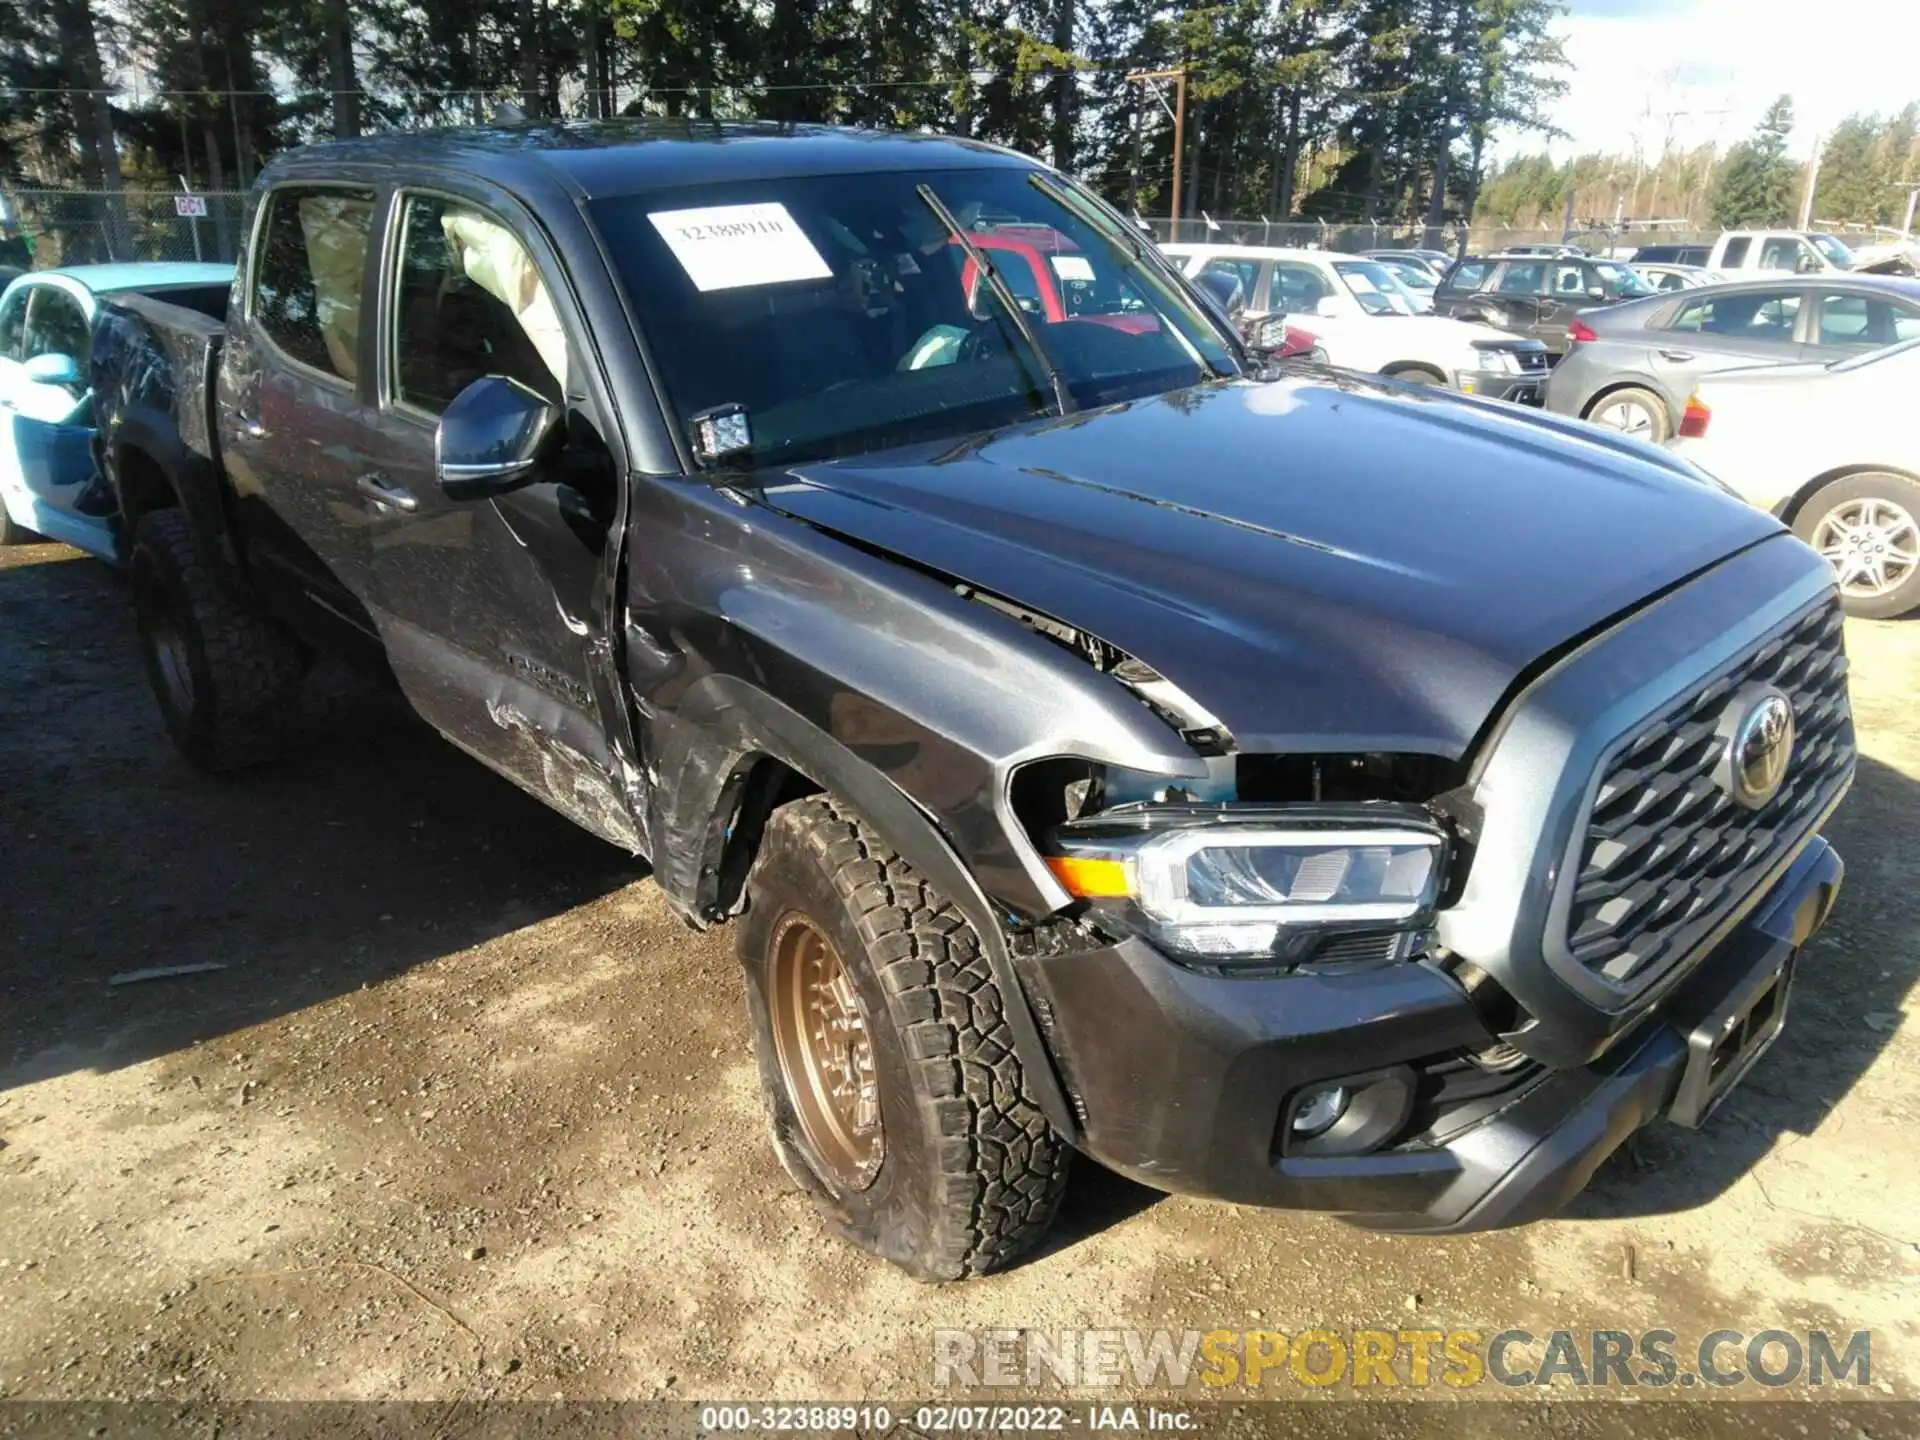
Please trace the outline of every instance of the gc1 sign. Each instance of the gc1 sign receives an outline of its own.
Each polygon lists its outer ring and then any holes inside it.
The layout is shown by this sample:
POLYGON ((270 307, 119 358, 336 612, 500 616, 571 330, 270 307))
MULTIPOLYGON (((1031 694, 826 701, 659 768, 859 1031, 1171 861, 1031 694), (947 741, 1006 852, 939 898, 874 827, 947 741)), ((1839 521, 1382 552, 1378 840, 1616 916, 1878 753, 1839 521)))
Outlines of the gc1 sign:
POLYGON ((208 213, 206 200, 203 196, 188 194, 174 196, 174 202, 177 216, 183 218, 205 218, 208 213))

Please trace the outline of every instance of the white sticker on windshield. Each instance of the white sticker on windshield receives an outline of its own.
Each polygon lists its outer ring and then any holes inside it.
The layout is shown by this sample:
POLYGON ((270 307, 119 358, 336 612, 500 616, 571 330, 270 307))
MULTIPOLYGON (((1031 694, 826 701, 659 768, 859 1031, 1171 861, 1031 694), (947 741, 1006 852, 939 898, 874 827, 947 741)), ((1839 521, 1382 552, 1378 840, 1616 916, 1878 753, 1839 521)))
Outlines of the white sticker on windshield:
POLYGON ((1370 277, 1363 272, 1354 271, 1346 273, 1344 277, 1349 289, 1358 294, 1374 293, 1377 288, 1370 277))
POLYGON ((830 268, 781 203, 768 203, 700 208, 653 213, 648 216, 697 288, 704 292, 832 277, 830 268))
POLYGON ((1086 257, 1079 255, 1057 254, 1050 257, 1051 264, 1059 278, 1066 281, 1093 282, 1095 277, 1092 265, 1086 257))

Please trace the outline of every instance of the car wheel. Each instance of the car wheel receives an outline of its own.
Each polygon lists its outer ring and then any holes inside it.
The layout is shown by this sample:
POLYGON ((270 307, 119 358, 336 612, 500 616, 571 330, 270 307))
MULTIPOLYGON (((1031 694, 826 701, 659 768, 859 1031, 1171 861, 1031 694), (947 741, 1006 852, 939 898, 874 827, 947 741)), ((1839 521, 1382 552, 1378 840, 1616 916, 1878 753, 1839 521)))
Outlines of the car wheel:
POLYGON ((1589 409, 1584 418, 1595 424, 1652 444, 1663 444, 1670 436, 1670 419, 1665 402, 1655 393, 1644 388, 1630 387, 1609 393, 1589 409))
POLYGON ((737 943, 746 974, 749 1012, 777 1156, 839 1234, 926 1281, 954 1280, 1001 1268, 1035 1245, 1051 1223, 1066 1183, 1070 1152, 1032 1098, 1004 1016, 1004 1001, 976 933, 957 908, 903 861, 867 823, 835 800, 818 796, 789 803, 770 818, 752 870, 737 943))
POLYGON ((218 772, 259 764, 278 755, 296 712, 305 665, 302 649, 289 632, 218 585, 198 554, 184 513, 170 508, 144 515, 135 528, 128 566, 147 674, 170 736, 183 756, 198 768, 218 772))
POLYGON ((1846 613, 1864 618, 1887 619, 1906 614, 1920 605, 1920 483, 1899 474, 1867 472, 1847 476, 1822 488, 1797 512, 1792 529, 1833 565, 1846 613))
POLYGON ((1389 369, 1383 373, 1390 378, 1414 385, 1445 387, 1448 383, 1447 378, 1439 372, 1422 366, 1403 366, 1389 369))

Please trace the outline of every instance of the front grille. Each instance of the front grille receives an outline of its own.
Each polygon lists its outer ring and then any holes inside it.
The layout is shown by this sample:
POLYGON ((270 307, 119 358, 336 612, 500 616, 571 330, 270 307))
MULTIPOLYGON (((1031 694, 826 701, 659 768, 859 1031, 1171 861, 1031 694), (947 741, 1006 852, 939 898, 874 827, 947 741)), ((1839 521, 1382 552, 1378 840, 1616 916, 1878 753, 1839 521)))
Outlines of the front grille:
POLYGON ((1771 862, 1798 839, 1852 770, 1854 752, 1840 606, 1830 597, 1781 626, 1728 669, 1679 698, 1640 726, 1609 763, 1589 813, 1568 919, 1567 946, 1579 964, 1614 984, 1646 983, 1691 949, 1752 891, 1771 862), (1795 736, 1789 768, 1779 791, 1758 811, 1739 806, 1714 778, 1726 741, 1718 731, 1723 714, 1741 687, 1755 682, 1778 688, 1793 704, 1795 736))
POLYGON ((1520 351, 1518 356, 1521 369, 1526 372, 1545 373, 1549 368, 1549 354, 1544 349, 1520 351))

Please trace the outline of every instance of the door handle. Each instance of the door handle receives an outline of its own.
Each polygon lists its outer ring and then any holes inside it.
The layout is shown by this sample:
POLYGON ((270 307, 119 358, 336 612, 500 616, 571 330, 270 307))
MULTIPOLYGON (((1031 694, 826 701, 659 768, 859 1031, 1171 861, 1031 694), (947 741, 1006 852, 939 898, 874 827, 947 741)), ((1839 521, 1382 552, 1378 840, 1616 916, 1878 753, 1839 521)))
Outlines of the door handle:
POLYGON ((1662 349, 1658 351, 1661 358, 1674 363, 1684 363, 1692 361, 1696 358, 1693 352, 1678 350, 1662 349))
POLYGON ((414 513, 418 508, 418 500, 410 491, 393 483, 385 477, 377 474, 367 474, 359 477, 355 486, 361 494, 378 504, 386 506, 404 513, 414 513))
POLYGON ((260 439, 265 437, 267 433, 266 429, 256 417, 246 415, 242 413, 235 416, 241 434, 250 439, 260 439))

